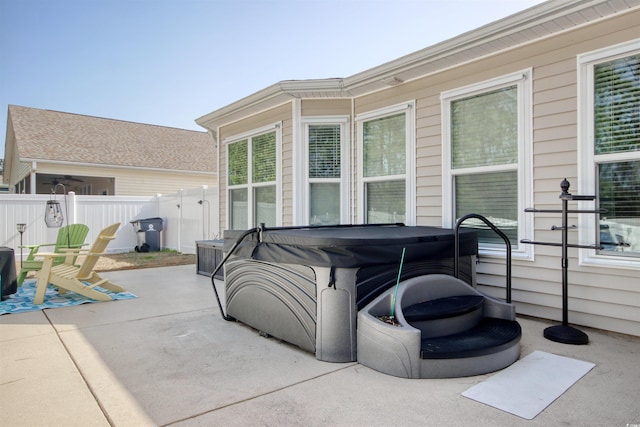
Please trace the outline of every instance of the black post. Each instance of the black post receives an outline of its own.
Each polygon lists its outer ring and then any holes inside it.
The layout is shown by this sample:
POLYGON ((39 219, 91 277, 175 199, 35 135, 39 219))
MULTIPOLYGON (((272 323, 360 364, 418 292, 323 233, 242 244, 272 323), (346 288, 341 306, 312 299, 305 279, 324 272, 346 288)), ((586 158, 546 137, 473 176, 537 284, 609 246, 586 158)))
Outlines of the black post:
POLYGON ((562 281, 562 320, 564 326, 568 325, 568 246, 567 248, 568 240, 568 201, 566 197, 568 186, 568 181, 564 180, 567 184, 567 189, 563 188, 563 193, 561 194, 562 202, 562 281))
POLYGON ((26 224, 24 223, 18 223, 17 225, 17 229, 20 234, 20 266, 22 270, 23 264, 23 234, 26 228, 26 224))
POLYGON ((570 246, 568 242, 568 200, 592 200, 596 197, 588 196, 574 196, 568 192, 570 184, 565 178, 561 183, 562 192, 559 197, 562 201, 562 224, 561 228, 562 234, 562 262, 562 324, 548 327, 544 331, 544 337, 555 342, 580 345, 589 343, 587 334, 573 327, 568 324, 568 247, 570 246))

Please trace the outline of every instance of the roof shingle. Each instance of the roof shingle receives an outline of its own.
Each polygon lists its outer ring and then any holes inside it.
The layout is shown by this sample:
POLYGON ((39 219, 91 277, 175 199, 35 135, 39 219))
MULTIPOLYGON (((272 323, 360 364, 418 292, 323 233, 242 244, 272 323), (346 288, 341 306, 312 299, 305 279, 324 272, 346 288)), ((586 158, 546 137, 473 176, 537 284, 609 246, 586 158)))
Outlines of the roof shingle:
POLYGON ((202 132, 145 124, 19 106, 9 105, 9 117, 12 122, 18 152, 21 159, 48 161, 61 161, 75 163, 202 172, 215 172, 215 146, 207 132, 202 132))

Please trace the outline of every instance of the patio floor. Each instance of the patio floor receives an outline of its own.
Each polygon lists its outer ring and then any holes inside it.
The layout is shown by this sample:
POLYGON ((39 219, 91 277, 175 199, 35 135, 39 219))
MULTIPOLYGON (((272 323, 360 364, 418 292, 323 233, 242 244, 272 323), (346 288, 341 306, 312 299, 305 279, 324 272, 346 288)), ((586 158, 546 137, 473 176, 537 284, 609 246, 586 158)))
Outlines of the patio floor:
POLYGON ((581 347, 550 342, 541 335, 550 322, 520 317, 523 333, 521 358, 537 350, 595 363, 596 367, 530 422, 464 397, 460 393, 493 375, 437 380, 406 380, 382 374, 354 362, 339 364, 317 361, 314 355, 272 338, 264 338, 251 328, 221 319, 208 277, 197 275, 193 265, 185 266, 111 272, 103 274, 139 297, 135 299, 0 316, 0 419, 5 426, 194 426, 198 425, 285 426, 299 425, 310 426, 469 425, 481 426, 512 425, 542 426, 569 425, 591 426, 640 424, 640 339, 581 328, 590 335, 590 344, 581 347))

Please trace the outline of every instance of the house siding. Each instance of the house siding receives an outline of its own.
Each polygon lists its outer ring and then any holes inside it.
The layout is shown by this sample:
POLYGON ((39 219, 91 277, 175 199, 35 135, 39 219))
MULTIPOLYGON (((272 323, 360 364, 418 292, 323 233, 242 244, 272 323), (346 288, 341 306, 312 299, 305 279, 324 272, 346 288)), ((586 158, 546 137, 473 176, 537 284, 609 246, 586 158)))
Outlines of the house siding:
MULTIPOLYGON (((475 60, 462 63, 389 88, 343 100, 301 99, 300 106, 302 116, 351 115, 351 201, 353 222, 357 221, 357 163, 358 137, 355 119, 358 115, 394 105, 415 100, 416 170, 416 221, 418 225, 443 226, 442 141, 441 93, 523 70, 532 70, 531 125, 533 174, 531 180, 533 207, 544 209, 560 209, 560 182, 565 178, 571 182, 571 191, 579 195, 581 187, 578 174, 578 83, 577 55, 640 38, 640 9, 636 8, 622 13, 549 36, 475 60)), ((637 267, 624 268, 580 265, 577 249, 569 249, 569 318, 571 323, 640 336, 640 284, 637 267)), ((559 321, 562 317, 562 278, 561 249, 557 247, 533 246, 533 259, 514 258, 512 268, 513 299, 518 313, 559 321)), ((255 128, 279 118, 283 123, 283 223, 291 224, 295 202, 293 192, 293 145, 302 143, 302 136, 293 142, 292 121, 296 116, 291 109, 281 106, 224 127, 221 138, 255 128)), ((505 261, 503 257, 481 256, 477 269, 479 290, 503 299, 505 293, 505 261)), ((551 230, 552 225, 560 225, 560 214, 526 213, 533 216, 534 240, 560 242, 560 233, 551 230)), ((221 218, 226 218, 225 191, 221 189, 221 218)), ((225 176, 226 153, 221 151, 221 177, 225 176)), ((569 218, 569 224, 578 224, 579 217, 573 213, 569 218)), ((572 243, 577 240, 577 233, 569 236, 572 243)))
MULTIPOLYGON (((577 193, 579 183, 577 175, 577 55, 586 52, 612 45, 640 36, 637 24, 640 20, 640 11, 629 14, 564 34, 452 70, 447 71, 447 84, 442 86, 435 76, 420 81, 421 86, 444 91, 529 67, 533 67, 533 127, 534 203, 537 208, 559 209, 560 181, 566 177, 572 184, 571 190, 577 193)), ((640 293, 637 272, 613 268, 580 267, 577 250, 569 250, 569 269, 570 321, 578 324, 638 335, 640 330, 640 293)), ((514 260, 512 274, 514 300, 519 313, 528 315, 561 320, 561 277, 560 247, 535 246, 535 261, 514 260)), ((440 108, 435 95, 418 99, 417 130, 418 164, 418 185, 428 185, 430 176, 439 177, 438 165, 441 139, 436 130, 440 123, 428 111, 439 113, 440 108)), ((504 297, 504 260, 482 257, 478 269, 478 283, 481 290, 497 297, 504 297)), ((430 181, 435 187, 418 191, 418 224, 431 224, 440 207, 431 205, 438 200, 438 179, 430 181)), ((552 225, 559 225, 560 216, 552 214, 537 214, 534 219, 535 241, 560 241, 559 232, 549 230, 552 225)), ((570 215, 569 224, 578 224, 577 215, 570 215)))
POLYGON ((302 100, 301 105, 301 116, 324 116, 347 115, 351 114, 351 99, 341 99, 319 100, 313 99, 315 100, 302 100))
POLYGON ((23 176, 29 174, 30 170, 30 164, 25 162, 19 162, 19 159, 17 153, 14 153, 13 158, 13 164, 17 164, 18 168, 13 169, 11 175, 12 180, 7 182, 16 182, 18 176, 23 176))

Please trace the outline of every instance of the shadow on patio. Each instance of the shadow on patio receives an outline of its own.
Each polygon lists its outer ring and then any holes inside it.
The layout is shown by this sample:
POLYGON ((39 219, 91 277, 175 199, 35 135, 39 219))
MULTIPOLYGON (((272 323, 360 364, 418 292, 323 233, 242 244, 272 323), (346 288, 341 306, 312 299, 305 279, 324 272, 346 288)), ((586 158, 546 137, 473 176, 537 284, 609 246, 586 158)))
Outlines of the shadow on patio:
POLYGON ((551 322, 519 317, 523 330, 521 358, 537 350, 595 363, 596 367, 530 422, 461 396, 464 391, 493 375, 437 380, 407 380, 378 373, 355 362, 338 364, 318 361, 314 355, 272 338, 262 338, 251 328, 221 319, 208 276, 196 275, 194 265, 109 272, 103 274, 139 297, 135 299, 0 316, 1 386, 0 412, 5 425, 92 425, 138 426, 149 425, 304 425, 308 426, 441 425, 464 424, 485 425, 622 425, 640 423, 640 408, 636 402, 640 391, 637 371, 640 339, 583 328, 592 340, 588 346, 570 346, 543 339, 542 331, 551 322))

